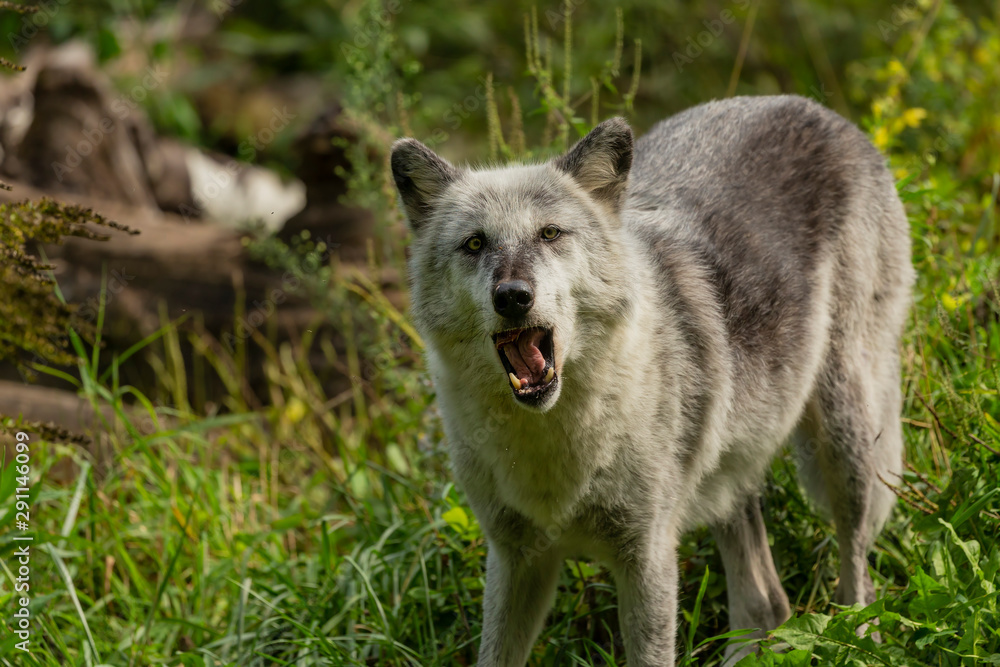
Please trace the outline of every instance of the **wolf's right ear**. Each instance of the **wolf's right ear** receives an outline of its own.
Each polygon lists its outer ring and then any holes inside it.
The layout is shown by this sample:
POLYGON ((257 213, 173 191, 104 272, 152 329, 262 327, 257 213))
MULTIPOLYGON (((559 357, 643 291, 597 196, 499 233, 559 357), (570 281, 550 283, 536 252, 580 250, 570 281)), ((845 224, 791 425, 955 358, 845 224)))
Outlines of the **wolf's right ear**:
POLYGON ((631 128, 623 118, 615 117, 601 123, 577 143, 563 156, 555 160, 554 165, 571 176, 594 197, 617 211, 620 207, 622 198, 625 192, 633 154, 633 136, 631 128))
POLYGON ((390 160, 393 178, 405 210, 411 229, 416 230, 430 213, 433 200, 443 192, 447 185, 458 178, 458 170, 422 143, 412 138, 396 140, 392 147, 390 160))

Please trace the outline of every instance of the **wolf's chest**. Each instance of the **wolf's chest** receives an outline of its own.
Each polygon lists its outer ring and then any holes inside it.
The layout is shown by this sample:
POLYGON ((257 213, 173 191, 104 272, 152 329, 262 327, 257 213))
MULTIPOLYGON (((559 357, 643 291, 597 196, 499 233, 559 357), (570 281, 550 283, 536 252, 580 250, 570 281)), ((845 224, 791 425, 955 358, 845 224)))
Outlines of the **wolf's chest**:
POLYGON ((496 484, 498 494, 504 502, 542 525, 560 520, 570 513, 585 494, 593 471, 571 453, 573 443, 547 443, 539 448, 538 443, 522 442, 512 442, 503 446, 502 450, 495 453, 490 467, 496 484))
MULTIPOLYGON (((544 429, 520 422, 515 417, 504 427, 485 433, 459 427, 465 433, 464 442, 474 441, 475 466, 485 471, 492 482, 492 491, 499 501, 528 517, 541 526, 561 522, 573 513, 590 488, 591 481, 605 458, 600 434, 549 424, 544 429)), ((459 468, 455 469, 460 478, 468 475, 470 480, 480 476, 459 468)), ((482 489, 466 489, 473 494, 482 489)))

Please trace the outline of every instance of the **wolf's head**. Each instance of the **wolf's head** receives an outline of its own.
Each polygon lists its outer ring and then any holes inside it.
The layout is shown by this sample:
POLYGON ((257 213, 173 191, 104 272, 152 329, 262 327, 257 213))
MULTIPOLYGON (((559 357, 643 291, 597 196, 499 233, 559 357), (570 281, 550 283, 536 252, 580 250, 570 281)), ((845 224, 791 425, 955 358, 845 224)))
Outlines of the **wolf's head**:
POLYGON ((564 375, 582 383, 602 380, 587 372, 588 355, 600 355, 602 342, 629 308, 627 272, 624 262, 620 219, 632 157, 632 133, 625 121, 617 117, 602 123, 563 156, 544 164, 480 170, 456 168, 414 139, 397 140, 391 152, 392 173, 413 235, 409 265, 413 314, 436 359, 451 373, 462 373, 478 391, 511 393, 520 404, 544 412, 557 403, 564 375))

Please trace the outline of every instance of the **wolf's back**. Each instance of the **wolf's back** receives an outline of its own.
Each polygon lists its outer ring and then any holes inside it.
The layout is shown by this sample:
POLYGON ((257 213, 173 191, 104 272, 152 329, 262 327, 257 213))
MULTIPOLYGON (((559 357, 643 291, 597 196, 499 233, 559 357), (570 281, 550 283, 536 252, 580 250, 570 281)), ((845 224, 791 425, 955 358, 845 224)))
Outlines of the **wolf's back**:
POLYGON ((853 124, 811 100, 795 96, 733 98, 697 106, 658 123, 636 143, 625 220, 647 241, 656 261, 671 262, 669 255, 680 247, 706 269, 724 314, 729 341, 746 358, 763 360, 770 368, 784 368, 802 356, 815 335, 815 314, 827 310, 847 314, 869 308, 873 299, 890 307, 882 324, 893 332, 900 329, 912 277, 908 224, 883 156, 853 124))

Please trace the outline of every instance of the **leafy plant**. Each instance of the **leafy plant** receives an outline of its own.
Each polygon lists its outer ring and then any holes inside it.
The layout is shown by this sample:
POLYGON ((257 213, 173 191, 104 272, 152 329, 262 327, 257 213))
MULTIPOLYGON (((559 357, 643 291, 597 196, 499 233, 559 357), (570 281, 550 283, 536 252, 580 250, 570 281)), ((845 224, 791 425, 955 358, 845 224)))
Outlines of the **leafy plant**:
MULTIPOLYGON (((76 310, 60 298, 54 281, 50 276, 51 267, 26 251, 26 243, 59 243, 63 237, 74 236, 97 240, 107 239, 94 228, 105 227, 132 233, 127 227, 108 220, 90 210, 45 199, 36 202, 28 201, 0 205, 0 361, 13 361, 25 372, 30 372, 29 362, 48 362, 60 365, 71 365, 74 361, 67 332, 74 328, 86 335, 94 331, 92 324, 74 316, 76 310)), ((37 7, 1 2, 0 9, 27 14, 37 13, 37 7)), ((17 70, 24 69, 0 58, 0 67, 17 70)), ((10 186, 0 183, 0 187, 10 191, 10 186)))
MULTIPOLYGON (((481 624, 485 544, 475 517, 449 479, 433 392, 423 375, 419 336, 369 273, 333 263, 327 239, 304 238, 290 248, 263 240, 252 245, 259 257, 292 274, 339 335, 337 346, 318 326, 307 328, 298 342, 276 345, 258 331, 241 344, 258 346, 266 358, 267 396, 251 396, 239 351, 200 331, 183 332, 170 322, 144 342, 161 384, 147 393, 119 382, 123 353, 104 364, 78 335, 69 339, 78 374, 71 385, 93 404, 106 448, 92 453, 55 445, 36 448, 38 540, 52 545, 69 578, 51 555, 32 562, 39 641, 29 659, 39 664, 474 665, 481 624), (222 404, 195 410, 177 388, 213 379, 227 389, 222 404), (341 391, 328 396, 319 377, 327 366, 349 378, 341 391), (174 398, 169 406, 156 407, 146 393, 174 398), (195 350, 188 360, 178 354, 183 337, 195 350), (56 481, 58 466, 71 469, 69 481, 56 481)), ((893 24, 895 42, 871 48, 851 66, 850 99, 865 113, 861 123, 888 153, 912 226, 918 282, 902 356, 907 469, 901 479, 884 480, 900 495, 899 508, 876 545, 871 566, 880 600, 865 609, 833 606, 838 556, 832 529, 807 504, 788 458, 775 461, 766 488, 768 532, 795 614, 745 665, 1000 665, 997 601, 1000 533, 1000 278, 996 233, 995 145, 995 69, 978 54, 996 54, 996 19, 955 2, 927 2, 893 24), (966 95, 963 80, 982 88, 966 95)), ((524 79, 538 97, 508 93, 525 81, 505 81, 462 130, 499 158, 543 157, 585 129, 579 119, 627 110, 624 96, 617 96, 624 29, 583 25, 565 3, 540 14, 561 37, 599 33, 612 55, 585 48, 571 66, 529 26, 529 66, 524 79), (564 84, 597 82, 601 97, 565 94, 564 84)), ((409 51, 419 38, 389 27, 350 57, 349 111, 369 129, 352 165, 353 198, 376 211, 383 232, 370 251, 372 266, 400 270, 405 249, 383 159, 388 134, 432 137, 441 126, 439 109, 408 86, 420 72, 424 91, 437 81, 409 51)), ((614 591, 609 574, 596 564, 573 560, 562 570, 555 607, 530 659, 533 665, 624 665, 614 591)), ((726 643, 742 631, 728 628, 722 565, 707 530, 686 535, 681 547, 681 665, 718 665, 726 643)), ((767 91, 764 45, 750 49, 741 88, 767 91)), ((708 46, 696 84, 728 81, 731 62, 708 46)), ((766 43, 777 70, 799 71, 804 65, 784 43, 766 43)), ((374 20, 367 4, 336 29, 347 36, 374 20)), ((480 81, 459 65, 444 91, 464 90, 480 81)), ((791 21, 835 11, 820 3, 805 3, 791 21)), ((0 638, 0 661, 20 665, 25 659, 0 638)), ((1 568, 0 605, 12 596, 11 574, 1 568)), ((0 563, 6 563, 13 543, 0 533, 0 563)), ((872 31, 859 27, 852 43, 868 43, 872 31)), ((459 8, 440 21, 459 22, 469 15, 459 8)), ((0 518, 10 506, 0 478, 0 518)), ((684 29, 704 30, 694 12, 684 29)), ((512 33, 519 38, 524 27, 516 15, 512 33)))
POLYGON ((29 372, 31 363, 46 362, 58 365, 74 365, 75 357, 69 343, 68 331, 75 330, 84 335, 92 335, 101 328, 98 321, 96 331, 93 324, 76 316, 76 308, 61 299, 56 284, 50 273, 52 267, 25 251, 26 243, 58 243, 65 237, 78 237, 96 240, 107 240, 107 236, 98 232, 96 228, 103 227, 134 233, 126 227, 80 207, 43 199, 37 202, 29 201, 0 205, 0 338, 0 361, 13 361, 29 372))

